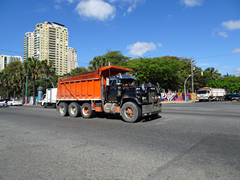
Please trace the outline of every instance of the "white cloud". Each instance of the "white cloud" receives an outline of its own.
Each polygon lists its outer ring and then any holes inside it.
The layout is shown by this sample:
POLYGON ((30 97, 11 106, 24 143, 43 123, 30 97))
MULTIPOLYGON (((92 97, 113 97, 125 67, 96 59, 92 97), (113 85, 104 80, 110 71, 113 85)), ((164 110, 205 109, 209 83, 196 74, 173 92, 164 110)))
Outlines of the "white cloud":
POLYGON ((55 0, 56 3, 61 3, 65 0, 55 0))
POLYGON ((236 54, 240 53, 240 48, 237 48, 233 50, 232 53, 236 54))
POLYGON ((102 0, 84 0, 80 1, 76 8, 77 13, 82 17, 91 18, 103 21, 108 20, 112 20, 115 16, 116 10, 115 6, 110 5, 110 4, 105 2, 102 0))
POLYGON ((125 12, 123 16, 125 17, 128 12, 128 14, 134 11, 135 10, 137 5, 135 4, 131 5, 127 10, 127 12, 125 12))
POLYGON ((164 46, 160 43, 156 44, 160 47, 162 47, 164 46))
POLYGON ((240 77, 240 67, 234 70, 234 72, 236 72, 238 77, 239 75, 240 77))
POLYGON ((131 5, 128 9, 127 12, 128 13, 129 13, 133 12, 136 8, 136 4, 131 5))
POLYGON ((109 0, 109 3, 112 3, 119 2, 119 7, 122 9, 124 9, 124 6, 127 6, 128 7, 127 10, 123 15, 124 17, 128 14, 134 12, 134 11, 136 8, 138 4, 143 3, 146 1, 144 0, 109 0))
POLYGON ((240 29, 240 19, 235 21, 231 20, 221 23, 221 25, 225 27, 230 30, 240 29))
POLYGON ((228 34, 225 32, 219 32, 218 34, 223 37, 226 38, 228 37, 228 34))
POLYGON ((62 9, 61 5, 55 5, 55 9, 57 10, 61 10, 62 9))
POLYGON ((138 42, 132 45, 128 45, 126 49, 129 49, 130 51, 128 53, 135 56, 141 56, 148 51, 154 51, 156 49, 156 45, 152 42, 150 43, 142 42, 138 42))
POLYGON ((38 4, 34 10, 36 12, 42 13, 46 11, 47 11, 47 6, 46 8, 45 4, 39 3, 41 4, 38 4))
POLYGON ((168 18, 168 20, 172 18, 172 15, 168 15, 167 20, 168 18))
POLYGON ((203 1, 204 0, 180 0, 180 3, 184 4, 185 5, 187 6, 185 7, 190 7, 201 6, 203 1))
MULTIPOLYGON (((56 3, 61 3, 65 1, 65 0, 59 0, 55 0, 56 3)), ((70 3, 72 3, 76 0, 67 0, 66 1, 70 3)))

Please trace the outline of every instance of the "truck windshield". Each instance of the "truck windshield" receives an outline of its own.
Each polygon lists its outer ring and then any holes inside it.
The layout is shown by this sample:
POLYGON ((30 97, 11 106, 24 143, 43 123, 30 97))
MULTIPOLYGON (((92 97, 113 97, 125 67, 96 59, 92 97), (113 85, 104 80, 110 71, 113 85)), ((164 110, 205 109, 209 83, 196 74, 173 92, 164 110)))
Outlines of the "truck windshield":
POLYGON ((119 83, 121 83, 126 86, 131 86, 134 81, 134 79, 119 79, 119 83))
POLYGON ((197 94, 206 94, 207 92, 207 90, 201 90, 197 91, 197 94))

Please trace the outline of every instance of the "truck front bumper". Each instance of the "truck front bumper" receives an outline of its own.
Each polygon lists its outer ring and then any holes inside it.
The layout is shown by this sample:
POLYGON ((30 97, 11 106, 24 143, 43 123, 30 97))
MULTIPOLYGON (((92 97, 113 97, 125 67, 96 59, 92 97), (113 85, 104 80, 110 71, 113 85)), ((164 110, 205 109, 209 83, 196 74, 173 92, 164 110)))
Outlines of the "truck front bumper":
POLYGON ((161 112, 162 108, 162 103, 158 102, 160 103, 155 103, 146 105, 142 105, 142 116, 145 116, 157 114, 161 112))

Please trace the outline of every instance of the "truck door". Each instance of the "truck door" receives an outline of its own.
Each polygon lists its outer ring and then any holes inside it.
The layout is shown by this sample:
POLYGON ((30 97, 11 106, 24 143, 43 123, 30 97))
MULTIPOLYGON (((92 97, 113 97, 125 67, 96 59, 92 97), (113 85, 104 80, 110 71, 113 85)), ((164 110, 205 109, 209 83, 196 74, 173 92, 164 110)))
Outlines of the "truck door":
POLYGON ((117 92, 116 79, 112 79, 114 80, 110 80, 110 86, 107 87, 107 101, 110 102, 116 102, 117 100, 117 95, 116 97, 117 93, 116 95, 117 92))

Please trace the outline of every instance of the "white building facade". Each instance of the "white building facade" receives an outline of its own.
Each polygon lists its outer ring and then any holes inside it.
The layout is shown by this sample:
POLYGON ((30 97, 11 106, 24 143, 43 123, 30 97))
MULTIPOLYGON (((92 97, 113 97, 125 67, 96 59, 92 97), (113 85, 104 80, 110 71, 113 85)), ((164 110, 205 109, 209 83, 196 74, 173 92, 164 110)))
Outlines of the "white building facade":
POLYGON ((68 72, 68 29, 61 24, 55 22, 51 23, 50 22, 46 22, 44 23, 40 23, 36 25, 36 29, 34 31, 34 57, 39 59, 40 61, 44 60, 48 60, 48 62, 52 62, 54 65, 55 70, 58 75, 62 75, 68 72))
POLYGON ((0 55, 0 71, 1 71, 6 68, 7 64, 11 63, 12 62, 23 62, 22 59, 22 57, 20 56, 12 56, 4 55, 0 55))
POLYGON ((77 56, 77 52, 74 48, 70 47, 68 47, 68 73, 72 71, 71 70, 76 68, 78 67, 77 56))
POLYGON ((33 57, 34 55, 34 33, 32 32, 27 32, 26 34, 25 32, 24 43, 24 58, 23 56, 24 61, 29 57, 33 57))

